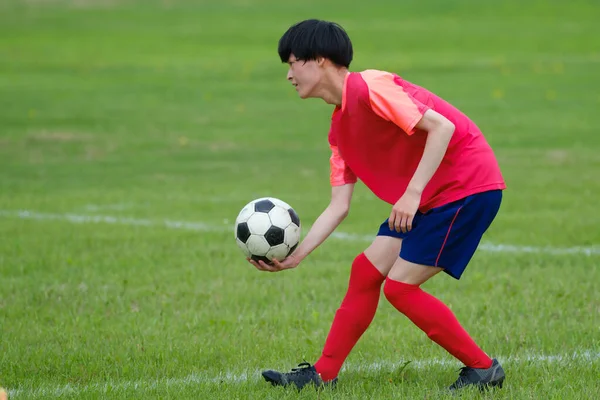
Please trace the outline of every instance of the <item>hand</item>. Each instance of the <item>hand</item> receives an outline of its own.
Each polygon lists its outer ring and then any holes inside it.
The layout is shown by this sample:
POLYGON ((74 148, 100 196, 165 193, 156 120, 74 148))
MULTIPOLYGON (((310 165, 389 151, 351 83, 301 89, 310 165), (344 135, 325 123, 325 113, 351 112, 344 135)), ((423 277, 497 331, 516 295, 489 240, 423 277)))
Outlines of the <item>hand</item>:
POLYGON ((388 221, 390 230, 394 230, 405 233, 411 230, 412 228, 413 219, 419 207, 421 199, 421 194, 415 191, 407 190, 399 200, 394 205, 388 221))
POLYGON ((278 272, 283 270, 295 268, 300 264, 300 260, 292 254, 280 262, 273 258, 271 264, 268 264, 261 260, 257 261, 247 258, 247 260, 259 270, 263 271, 272 272, 278 272))

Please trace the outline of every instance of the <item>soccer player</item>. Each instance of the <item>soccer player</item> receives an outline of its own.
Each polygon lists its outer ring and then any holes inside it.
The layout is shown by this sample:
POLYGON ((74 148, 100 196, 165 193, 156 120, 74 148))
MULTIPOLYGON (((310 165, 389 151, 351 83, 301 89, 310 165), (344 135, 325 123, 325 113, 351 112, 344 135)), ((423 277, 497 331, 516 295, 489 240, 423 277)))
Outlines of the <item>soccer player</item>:
POLYGON ((444 303, 419 287, 442 271, 451 277, 459 279, 499 209, 505 184, 494 153, 476 124, 454 106, 431 92, 392 73, 378 70, 348 71, 354 53, 351 41, 342 27, 332 22, 310 19, 291 26, 279 40, 278 51, 281 60, 289 65, 287 79, 295 88, 301 98, 319 98, 334 106, 328 139, 331 150, 330 166, 331 200, 294 253, 285 259, 268 264, 249 260, 257 269, 274 272, 294 268, 327 238, 347 216, 355 183, 359 179, 379 198, 393 206, 389 216, 381 225, 372 244, 356 257, 351 266, 348 289, 335 316, 321 355, 314 365, 303 363, 289 372, 263 371, 262 376, 273 385, 294 385, 299 389, 310 383, 318 386, 335 384, 343 363, 374 317, 380 297, 381 287, 387 300, 431 339, 464 364, 458 378, 449 388, 455 390, 470 385, 479 387, 502 386, 505 374, 498 361, 489 357, 475 342, 444 303))

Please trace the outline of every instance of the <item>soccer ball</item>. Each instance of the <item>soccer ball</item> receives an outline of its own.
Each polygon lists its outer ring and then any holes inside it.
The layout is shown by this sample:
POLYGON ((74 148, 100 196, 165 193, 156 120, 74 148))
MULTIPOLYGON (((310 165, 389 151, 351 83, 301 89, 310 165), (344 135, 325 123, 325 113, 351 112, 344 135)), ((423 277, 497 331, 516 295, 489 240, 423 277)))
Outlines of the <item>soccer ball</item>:
POLYGON ((301 230, 300 220, 294 209, 288 204, 276 198, 264 197, 252 201, 242 208, 236 219, 235 226, 235 236, 237 245, 246 256, 256 261, 261 260, 269 264, 273 258, 279 261, 283 260, 295 250, 300 240, 301 230))

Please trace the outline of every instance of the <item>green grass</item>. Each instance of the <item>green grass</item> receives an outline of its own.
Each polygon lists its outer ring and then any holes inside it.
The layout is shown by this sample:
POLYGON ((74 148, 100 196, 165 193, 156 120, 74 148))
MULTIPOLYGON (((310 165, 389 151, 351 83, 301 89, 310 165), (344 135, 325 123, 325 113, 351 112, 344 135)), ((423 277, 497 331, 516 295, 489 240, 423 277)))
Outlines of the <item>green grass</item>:
MULTIPOLYGON (((356 50, 353 70, 376 68, 394 71, 450 100, 479 123, 496 152, 509 187, 500 214, 485 239, 488 243, 559 248, 599 246, 600 148, 600 101, 599 5, 593 1, 481 1, 372 1, 352 7, 346 2, 209 1, 8 1, 0 3, 0 381, 15 398, 88 398, 317 399, 315 391, 296 392, 271 388, 257 378, 261 368, 288 368, 305 358, 312 362, 318 357, 335 311, 345 291, 349 264, 369 242, 330 239, 296 270, 278 274, 259 273, 248 265, 235 245, 231 225, 241 207, 255 197, 276 196, 292 204, 308 227, 329 201, 327 132, 331 108, 318 101, 300 101, 285 80, 286 69, 276 54, 277 39, 292 22, 312 16, 337 20, 348 29, 356 50), (215 230, 171 229, 160 225, 164 219, 210 224, 215 230), (51 214, 54 218, 18 218, 17 210, 51 214), (112 216, 126 223, 94 222, 84 216, 112 216)), ((600 308, 598 254, 498 253, 478 251, 461 282, 440 275, 424 287, 450 305, 460 320, 486 351, 504 360, 508 376, 505 388, 488 396, 467 392, 464 398, 557 399, 595 399, 600 391, 600 308)), ((383 300, 376 318, 351 355, 337 390, 321 392, 320 399, 405 398, 447 398, 442 390, 456 378, 458 364, 383 300)), ((351 214, 339 230, 360 235, 373 234, 390 209, 359 185, 351 214)))

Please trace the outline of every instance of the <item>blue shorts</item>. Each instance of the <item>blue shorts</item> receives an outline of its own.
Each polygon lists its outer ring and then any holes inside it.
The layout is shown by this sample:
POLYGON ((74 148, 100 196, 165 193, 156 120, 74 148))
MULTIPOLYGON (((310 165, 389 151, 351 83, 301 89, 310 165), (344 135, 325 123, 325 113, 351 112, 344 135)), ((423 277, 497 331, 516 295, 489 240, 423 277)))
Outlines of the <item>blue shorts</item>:
POLYGON ((493 190, 472 195, 462 199, 430 210, 424 213, 418 211, 413 220, 412 229, 405 233, 389 229, 387 218, 380 228, 377 236, 391 236, 403 239, 400 253, 400 257, 407 261, 419 264, 444 268, 445 272, 454 278, 459 279, 475 252, 483 235, 491 224, 499 210, 502 198, 502 190, 493 190))

